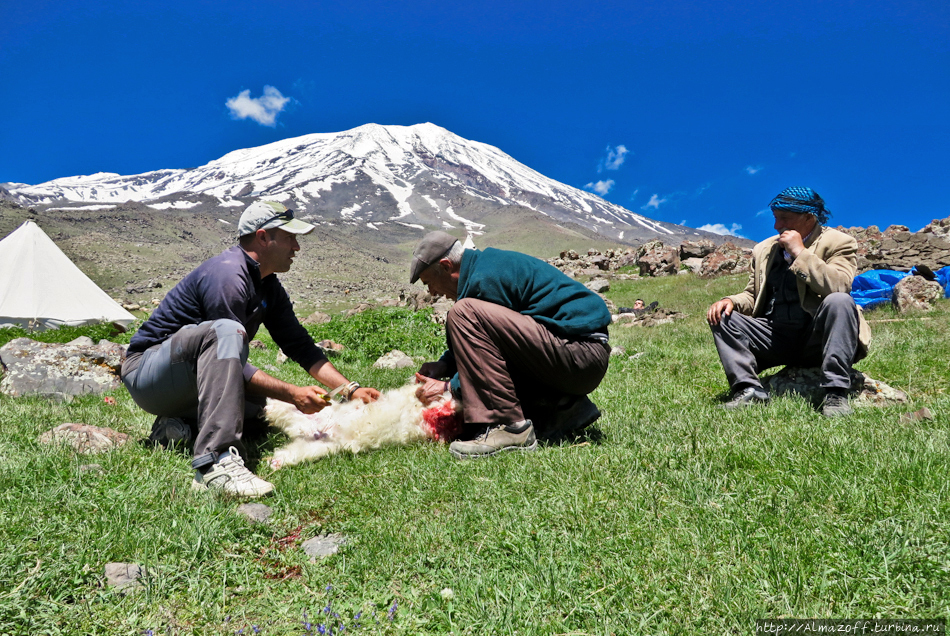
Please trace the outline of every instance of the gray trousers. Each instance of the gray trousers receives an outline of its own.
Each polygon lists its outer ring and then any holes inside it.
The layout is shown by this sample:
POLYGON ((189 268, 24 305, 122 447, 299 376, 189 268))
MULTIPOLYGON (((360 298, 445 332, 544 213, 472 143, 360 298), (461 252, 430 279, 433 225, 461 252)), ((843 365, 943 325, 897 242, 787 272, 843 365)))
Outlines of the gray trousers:
POLYGON ((850 295, 845 293, 833 293, 826 297, 809 323, 801 326, 781 325, 763 317, 753 318, 734 311, 722 319, 719 325, 711 325, 715 343, 731 390, 735 391, 748 387, 763 388, 757 374, 768 368, 780 365, 821 368, 823 377, 821 386, 825 388, 849 389, 851 385, 850 373, 858 347, 859 320, 856 306, 850 295))
POLYGON ((569 339, 557 336, 534 319, 496 304, 467 298, 457 302, 448 313, 446 325, 448 341, 455 357, 460 380, 465 423, 470 424, 507 424, 525 420, 523 402, 550 401, 560 395, 583 396, 593 391, 605 376, 609 359, 609 346, 598 341, 569 339))
POLYGON ((183 327, 165 341, 142 352, 129 355, 122 367, 122 379, 134 401, 145 411, 160 416, 173 416, 197 421, 193 466, 197 469, 214 463, 218 456, 234 445, 244 456, 245 450, 241 441, 246 415, 249 419, 260 414, 265 400, 260 398, 245 400, 244 368, 248 357, 248 344, 245 327, 236 321, 222 319, 183 327))

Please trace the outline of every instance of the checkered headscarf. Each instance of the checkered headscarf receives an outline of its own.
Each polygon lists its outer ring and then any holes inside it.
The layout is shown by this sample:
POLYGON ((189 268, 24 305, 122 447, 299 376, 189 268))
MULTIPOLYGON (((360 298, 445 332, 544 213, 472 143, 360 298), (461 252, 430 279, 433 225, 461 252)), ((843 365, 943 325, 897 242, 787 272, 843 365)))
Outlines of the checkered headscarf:
POLYGON ((774 211, 787 211, 800 214, 813 214, 822 225, 826 224, 828 219, 831 215, 830 211, 825 208, 823 199, 809 187, 789 187, 773 199, 768 206, 774 211))

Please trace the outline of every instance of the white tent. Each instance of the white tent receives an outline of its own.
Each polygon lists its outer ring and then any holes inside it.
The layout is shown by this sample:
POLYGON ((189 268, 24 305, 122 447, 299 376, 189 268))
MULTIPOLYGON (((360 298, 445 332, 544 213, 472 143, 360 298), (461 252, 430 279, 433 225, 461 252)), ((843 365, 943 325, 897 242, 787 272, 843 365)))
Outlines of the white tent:
POLYGON ((65 255, 35 222, 27 221, 0 242, 0 326, 9 325, 27 326, 31 323, 42 328, 53 328, 63 325, 75 326, 101 322, 117 323, 125 328, 136 318, 104 292, 65 255))

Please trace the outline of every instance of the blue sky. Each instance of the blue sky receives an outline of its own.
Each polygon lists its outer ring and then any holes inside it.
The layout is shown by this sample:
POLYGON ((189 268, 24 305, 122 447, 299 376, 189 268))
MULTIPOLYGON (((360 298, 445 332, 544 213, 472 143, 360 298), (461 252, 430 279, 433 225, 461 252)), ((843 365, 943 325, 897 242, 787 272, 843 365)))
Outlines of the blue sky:
POLYGON ((950 1, 936 0, 790 2, 679 0, 559 2, 483 0, 475 4, 434 1, 237 2, 222 0, 0 2, 0 182, 38 183, 56 178, 103 171, 124 174, 201 165, 230 151, 315 132, 340 131, 371 122, 408 125, 430 121, 465 137, 491 144, 551 178, 602 194, 606 199, 653 218, 698 227, 716 224, 757 240, 772 234, 768 200, 789 185, 810 185, 825 198, 835 225, 905 224, 916 231, 932 219, 950 217, 950 1))

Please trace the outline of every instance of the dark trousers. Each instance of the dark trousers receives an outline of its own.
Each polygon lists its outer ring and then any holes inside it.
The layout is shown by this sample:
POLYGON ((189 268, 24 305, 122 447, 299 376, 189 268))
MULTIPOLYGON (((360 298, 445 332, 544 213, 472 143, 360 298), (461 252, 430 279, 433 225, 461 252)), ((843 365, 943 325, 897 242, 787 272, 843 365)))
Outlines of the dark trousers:
POLYGON ((237 447, 243 456, 245 451, 241 441, 246 415, 249 419, 260 414, 264 403, 262 398, 245 400, 244 368, 248 357, 248 342, 244 326, 233 320, 222 319, 183 327, 165 341, 142 352, 129 355, 122 367, 122 379, 134 401, 147 412, 157 415, 174 416, 197 421, 197 435, 195 440, 193 465, 198 468, 211 464, 232 446, 237 447))
POLYGON ((466 423, 497 425, 517 422, 525 419, 523 403, 540 400, 549 402, 563 395, 581 396, 590 393, 599 385, 607 370, 609 358, 609 346, 598 341, 563 338, 556 335, 532 318, 493 303, 467 298, 457 302, 449 312, 446 324, 448 341, 456 360, 466 423))
POLYGON ((773 366, 784 365, 803 367, 820 367, 823 375, 822 387, 847 389, 851 387, 850 372, 858 347, 859 320, 856 306, 850 295, 845 293, 833 293, 826 297, 809 323, 804 325, 782 325, 763 317, 754 318, 734 312, 722 319, 719 325, 711 326, 715 342, 730 388, 734 391, 748 387, 762 388, 758 373, 773 366))

